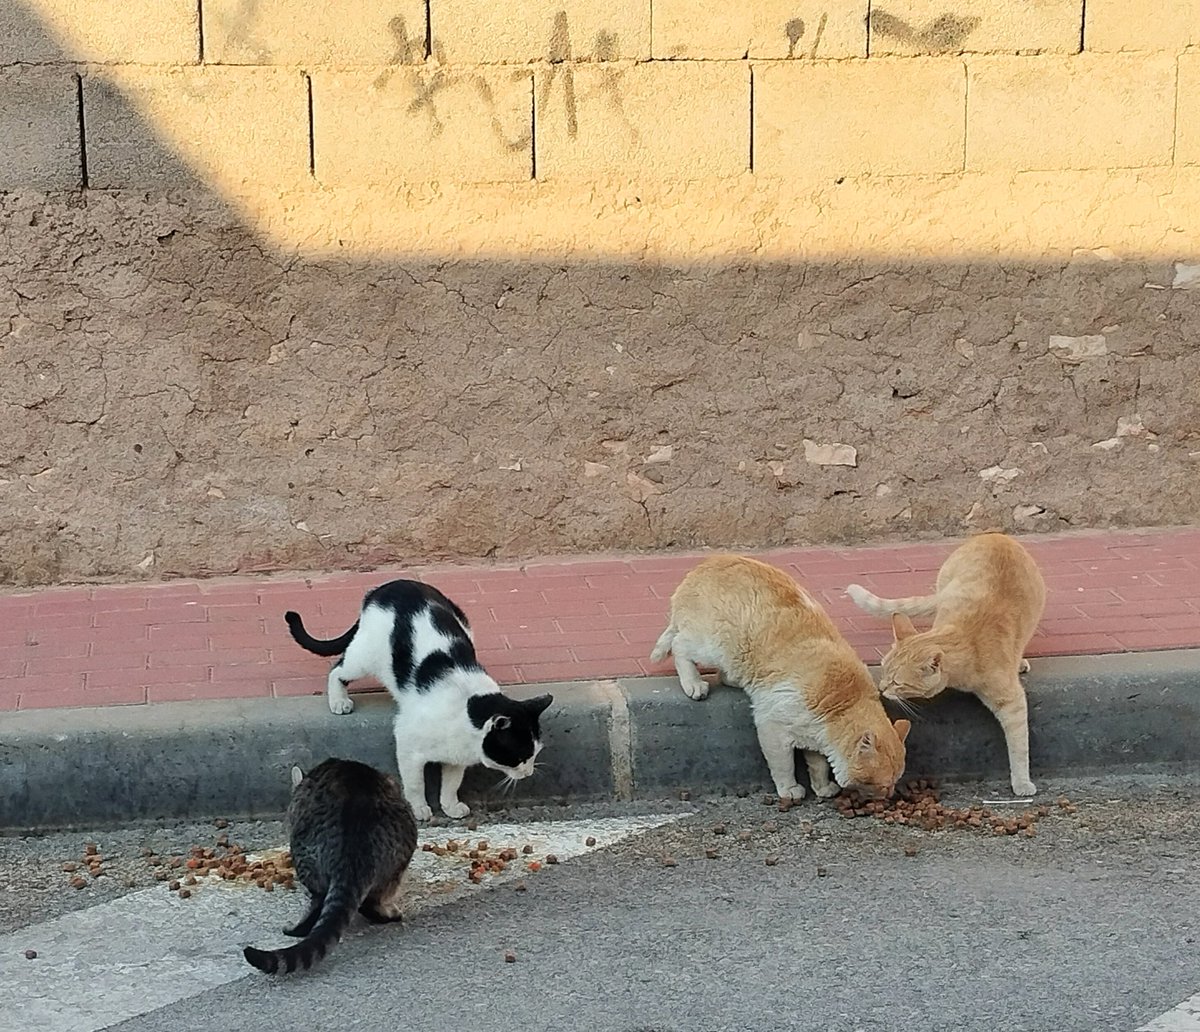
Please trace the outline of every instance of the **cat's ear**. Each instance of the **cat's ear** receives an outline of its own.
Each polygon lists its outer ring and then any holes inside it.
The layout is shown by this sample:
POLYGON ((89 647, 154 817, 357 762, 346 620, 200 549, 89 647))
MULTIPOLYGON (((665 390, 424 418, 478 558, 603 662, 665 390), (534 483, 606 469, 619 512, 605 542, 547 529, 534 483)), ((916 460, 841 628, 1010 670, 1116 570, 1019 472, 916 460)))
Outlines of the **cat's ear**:
POLYGON ((872 731, 865 731, 857 743, 857 752, 860 754, 866 754, 875 751, 875 737, 872 731))
POLYGON ((524 705, 531 715, 538 716, 546 710, 553 702, 553 696, 550 694, 544 694, 540 696, 524 701, 524 705))
POLYGON ((901 743, 905 741, 911 728, 911 722, 906 719, 900 719, 893 722, 893 726, 901 743))
POLYGON ((937 673, 941 667, 944 655, 942 651, 937 651, 931 656, 926 665, 928 669, 931 673, 937 673))
POLYGON ((297 765, 293 765, 290 772, 290 776, 292 787, 294 788, 300 784, 304 776, 301 768, 297 765))
POLYGON ((492 720, 490 730, 504 730, 511 726, 511 717, 502 714, 495 716, 492 720))
POLYGON ((917 632, 915 627, 907 616, 901 613, 892 613, 892 625, 894 640, 898 641, 916 634, 917 632))

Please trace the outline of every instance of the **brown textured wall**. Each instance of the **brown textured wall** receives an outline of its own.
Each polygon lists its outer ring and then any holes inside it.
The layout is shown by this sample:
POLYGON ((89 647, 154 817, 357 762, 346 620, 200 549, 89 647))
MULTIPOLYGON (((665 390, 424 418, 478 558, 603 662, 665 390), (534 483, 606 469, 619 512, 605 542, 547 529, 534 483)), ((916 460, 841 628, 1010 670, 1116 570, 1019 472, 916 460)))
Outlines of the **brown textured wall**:
POLYGON ((369 2, 339 20, 288 0, 204 0, 204 54, 194 0, 163 0, 140 34, 74 0, 10 0, 0 14, 0 304, 0 582, 20 583, 687 545, 749 546, 939 534, 997 525, 1024 530, 1195 522, 1200 504, 1200 138, 1192 124, 1197 3, 1161 2, 1156 18, 1123 17, 1115 0, 1065 0, 996 3, 984 16, 948 15, 924 0, 865 5, 689 3, 530 4, 502 25, 468 0, 432 0, 427 64, 423 4, 409 0, 385 20, 369 2))

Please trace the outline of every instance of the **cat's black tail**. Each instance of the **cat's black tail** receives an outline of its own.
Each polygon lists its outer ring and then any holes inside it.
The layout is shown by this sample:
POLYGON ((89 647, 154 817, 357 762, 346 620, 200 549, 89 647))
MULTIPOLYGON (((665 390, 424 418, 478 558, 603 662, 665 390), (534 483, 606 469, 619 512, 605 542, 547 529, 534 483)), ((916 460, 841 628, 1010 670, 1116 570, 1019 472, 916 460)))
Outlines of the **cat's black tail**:
POLYGON ((289 610, 285 615, 285 620, 295 641, 307 650, 323 657, 330 657, 343 654, 348 647, 359 627, 358 621, 341 636, 331 640, 321 640, 313 638, 305 629, 300 614, 289 610))
POLYGON ((299 968, 307 970, 317 961, 324 957, 332 945, 339 941, 352 919, 354 913, 362 901, 361 896, 349 886, 335 884, 325 898, 320 916, 309 934, 299 944, 278 950, 262 950, 246 946, 243 951, 245 958, 251 965, 268 974, 290 973, 299 968))

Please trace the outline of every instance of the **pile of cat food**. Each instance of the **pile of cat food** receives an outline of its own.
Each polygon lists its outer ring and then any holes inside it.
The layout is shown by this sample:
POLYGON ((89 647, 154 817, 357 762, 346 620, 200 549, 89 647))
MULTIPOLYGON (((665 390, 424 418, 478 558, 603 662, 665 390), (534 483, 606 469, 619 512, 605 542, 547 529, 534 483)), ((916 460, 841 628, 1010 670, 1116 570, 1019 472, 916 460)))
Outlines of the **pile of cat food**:
MULTIPOLYGON (((230 840, 227 833, 218 834, 213 847, 193 846, 187 855, 161 855, 148 848, 141 849, 141 857, 157 881, 166 883, 167 889, 185 899, 189 898, 201 879, 212 876, 226 881, 255 886, 271 893, 277 886, 287 890, 295 889, 295 873, 287 850, 267 850, 259 854, 248 854, 243 846, 230 840)), ((88 883, 81 873, 86 869, 94 880, 104 875, 103 859, 95 843, 87 843, 81 862, 64 862, 61 869, 70 876, 69 885, 82 890, 88 883)), ((219 830, 227 826, 227 822, 220 820, 215 823, 219 830)))
MULTIPOLYGON (((927 831, 950 829, 976 830, 998 836, 1020 834, 1028 838, 1034 838, 1036 822, 1050 814, 1050 806, 1042 805, 1016 813, 1000 814, 982 805, 959 808, 942 805, 936 782, 926 779, 908 781, 891 800, 865 799, 856 792, 844 792, 835 798, 835 804, 842 818, 872 817, 887 824, 911 827, 927 831)), ((1074 813, 1078 808, 1064 796, 1058 800, 1059 809, 1067 813, 1074 813)))
MULTIPOLYGON (((479 840, 473 847, 470 842, 450 839, 443 845, 433 842, 426 842, 421 845, 422 850, 438 856, 450 855, 464 857, 470 861, 470 868, 467 877, 472 883, 479 884, 487 874, 498 874, 507 870, 510 864, 518 860, 520 855, 529 856, 534 852, 533 846, 527 843, 519 853, 513 846, 497 850, 492 848, 487 840, 479 840)), ((527 860, 524 867, 534 873, 542 868, 542 862, 535 860, 527 860)), ((559 861, 556 855, 550 854, 545 857, 545 863, 552 865, 559 861)), ((589 843, 594 843, 594 839, 589 839, 589 843)))

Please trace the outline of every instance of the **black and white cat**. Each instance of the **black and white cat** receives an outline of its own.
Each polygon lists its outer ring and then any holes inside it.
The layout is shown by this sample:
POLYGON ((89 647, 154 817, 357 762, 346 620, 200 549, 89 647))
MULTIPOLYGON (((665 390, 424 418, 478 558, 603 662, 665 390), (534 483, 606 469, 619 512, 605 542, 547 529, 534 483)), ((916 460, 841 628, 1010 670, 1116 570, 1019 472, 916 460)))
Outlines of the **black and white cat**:
POLYGON ((478 662, 467 617, 460 607, 432 586, 412 580, 395 580, 371 590, 364 598, 358 622, 335 640, 322 641, 309 636, 297 612, 284 614, 293 638, 304 648, 321 656, 342 656, 329 673, 327 696, 332 713, 349 714, 354 708, 346 689, 353 680, 373 675, 387 688, 399 706, 394 722, 397 764, 407 799, 418 819, 427 821, 433 815, 425 796, 424 766, 428 761, 442 764, 441 809, 451 818, 462 818, 471 811, 457 796, 467 766, 481 764, 504 773, 513 782, 531 776, 541 746, 539 717, 554 699, 548 694, 524 701, 507 697, 478 662))

